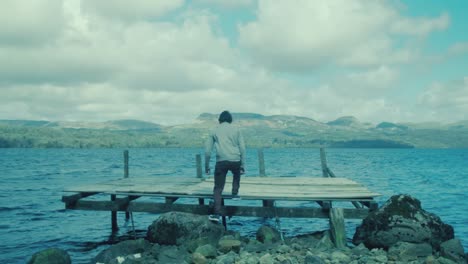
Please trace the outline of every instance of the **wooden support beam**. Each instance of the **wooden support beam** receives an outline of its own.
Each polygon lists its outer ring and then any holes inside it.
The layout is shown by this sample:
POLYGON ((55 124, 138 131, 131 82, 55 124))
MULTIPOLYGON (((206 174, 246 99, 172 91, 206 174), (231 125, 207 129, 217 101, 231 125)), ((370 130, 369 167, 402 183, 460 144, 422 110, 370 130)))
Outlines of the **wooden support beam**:
POLYGON ((378 203, 374 201, 365 201, 361 202, 361 204, 368 208, 369 208, 370 211, 374 211, 378 209, 378 203))
POLYGON ((202 163, 201 154, 196 154, 196 161, 197 175, 196 173, 197 177, 197 178, 201 178, 203 177, 202 168, 202 163))
POLYGON ((323 210, 329 210, 332 206, 331 201, 317 201, 317 204, 319 204, 323 210))
POLYGON ((205 199, 201 198, 199 198, 198 201, 199 201, 199 205, 204 205, 205 203, 205 199))
POLYGON ((165 203, 168 204, 173 204, 177 199, 178 201, 178 197, 165 197, 165 203))
MULTIPOLYGON (((112 231, 114 232, 118 230, 117 217, 117 210, 112 210, 111 213, 111 219, 112 231)), ((111 195, 111 200, 112 202, 116 201, 116 195, 111 195)))
POLYGON ((129 176, 129 152, 130 151, 126 150, 124 152, 124 178, 128 178, 129 176))
POLYGON ((259 176, 263 177, 266 176, 265 168, 264 157, 264 153, 262 148, 261 148, 257 150, 258 154, 259 170, 259 176))
MULTIPOLYGON (((127 150, 125 150, 123 154, 124 154, 124 178, 128 178, 129 176, 129 151, 127 150)), ((130 218, 130 214, 129 212, 125 212, 125 219, 127 222, 130 218)))
MULTIPOLYGON (((186 204, 172 204, 148 202, 130 202, 128 206, 122 203, 107 201, 79 201, 70 209, 81 210, 108 211, 123 211, 138 212, 161 213, 175 211, 205 215, 210 214, 212 210, 212 206, 208 205, 186 204)), ((227 216, 241 216, 264 217, 272 218, 278 216, 278 217, 299 218, 329 218, 329 213, 321 208, 307 207, 296 208, 286 207, 265 207, 243 206, 223 206, 221 209, 221 214, 227 216)), ((343 208, 344 217, 351 219, 364 219, 368 214, 369 210, 365 209, 343 208)))
POLYGON ((272 200, 262 200, 262 203, 263 207, 274 207, 274 202, 276 201, 272 200))
POLYGON ((326 156, 324 148, 320 148, 320 156, 322 172, 323 177, 329 177, 327 163, 326 156))
POLYGON ((346 235, 344 219, 344 213, 343 208, 331 208, 330 211, 329 218, 330 224, 330 228, 332 239, 334 243, 337 248, 341 249, 346 247, 346 235))
POLYGON ((79 193, 67 196, 62 196, 62 202, 64 202, 66 207, 67 210, 69 208, 67 207, 74 205, 79 199, 87 197, 97 194, 96 192, 82 192, 80 193, 79 193))

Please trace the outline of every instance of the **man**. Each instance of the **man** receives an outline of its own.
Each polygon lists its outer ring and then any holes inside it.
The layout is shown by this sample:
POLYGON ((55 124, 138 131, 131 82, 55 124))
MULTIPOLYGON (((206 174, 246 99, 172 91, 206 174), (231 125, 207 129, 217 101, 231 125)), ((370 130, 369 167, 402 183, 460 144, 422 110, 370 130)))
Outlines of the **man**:
POLYGON ((220 216, 220 211, 222 200, 222 194, 225 184, 227 172, 231 171, 233 175, 232 191, 233 199, 240 199, 238 194, 239 190, 241 174, 245 174, 245 145, 243 137, 238 127, 232 125, 232 115, 227 111, 223 111, 218 118, 219 125, 211 131, 206 143, 205 150, 205 171, 208 176, 210 173, 210 169, 209 164, 211 156, 211 152, 214 145, 216 152, 216 162, 214 176, 215 181, 213 190, 214 196, 214 214, 209 216, 210 221, 219 222, 220 216))

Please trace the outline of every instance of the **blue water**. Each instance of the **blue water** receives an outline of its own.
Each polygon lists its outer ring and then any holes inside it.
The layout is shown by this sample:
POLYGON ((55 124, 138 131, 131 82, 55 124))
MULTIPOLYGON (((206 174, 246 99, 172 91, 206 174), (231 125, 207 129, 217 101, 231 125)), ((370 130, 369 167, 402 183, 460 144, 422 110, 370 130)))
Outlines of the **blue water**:
MULTIPOLYGON (((115 235, 110 233, 110 212, 100 212, 65 210, 61 199, 64 188, 115 179, 123 176, 123 149, 0 149, 0 263, 25 263, 33 253, 51 247, 58 247, 68 251, 74 263, 86 263, 101 251, 109 246, 109 242, 133 234, 131 221, 125 223, 123 215, 119 214, 119 232, 115 235)), ((419 199, 424 209, 441 217, 443 221, 454 227, 456 236, 462 240, 465 250, 468 249, 468 171, 468 149, 327 149, 328 166, 339 177, 345 177, 364 184, 371 190, 383 194, 376 200, 381 204, 394 194, 407 193, 419 199)), ((202 149, 130 149, 130 177, 172 175, 176 178, 181 176, 195 177, 195 154, 202 153, 202 149)), ((265 149, 265 164, 267 174, 271 176, 321 176, 319 149, 265 149)), ((287 236, 322 230, 328 227, 327 221, 322 219, 281 219, 281 228, 287 236)), ((274 220, 255 218, 233 217, 228 224, 228 228, 238 231, 245 235, 252 235, 261 224, 275 224, 274 220)), ((145 230, 158 215, 144 213, 134 213, 134 225, 139 235, 144 235, 145 230)), ((249 148, 247 155, 247 175, 258 175, 257 151, 249 148)), ((347 220, 348 239, 352 237, 359 220, 347 220)))

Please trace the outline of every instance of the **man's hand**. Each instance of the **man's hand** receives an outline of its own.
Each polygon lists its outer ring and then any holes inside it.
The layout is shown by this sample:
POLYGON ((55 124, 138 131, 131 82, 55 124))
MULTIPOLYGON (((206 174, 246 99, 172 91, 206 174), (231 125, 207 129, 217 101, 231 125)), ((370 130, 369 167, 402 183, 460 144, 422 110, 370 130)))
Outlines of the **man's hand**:
POLYGON ((241 175, 245 174, 245 170, 244 167, 241 167, 240 169, 240 173, 241 175))
POLYGON ((211 172, 209 167, 206 167, 205 170, 206 175, 210 175, 210 171, 211 172))

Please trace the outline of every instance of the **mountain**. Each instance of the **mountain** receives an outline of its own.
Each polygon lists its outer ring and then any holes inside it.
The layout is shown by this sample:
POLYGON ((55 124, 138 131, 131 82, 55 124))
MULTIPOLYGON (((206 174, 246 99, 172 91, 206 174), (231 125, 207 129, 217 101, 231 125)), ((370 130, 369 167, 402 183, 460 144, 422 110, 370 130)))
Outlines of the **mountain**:
MULTIPOLYGON (((322 122, 306 117, 287 115, 275 115, 269 116, 253 113, 233 113, 233 124, 238 125, 242 129, 246 143, 250 147, 331 147, 350 148, 354 147, 377 148, 468 148, 468 121, 462 121, 450 124, 428 123, 400 123, 382 122, 376 125, 362 122, 351 116, 344 116, 329 122, 322 122)), ((192 122, 185 124, 170 126, 164 126, 154 123, 137 120, 115 120, 103 122, 58 122, 23 120, 0 120, 0 147, 81 147, 85 148, 94 147, 202 147, 209 130, 218 123, 218 114, 202 113, 192 122)))

